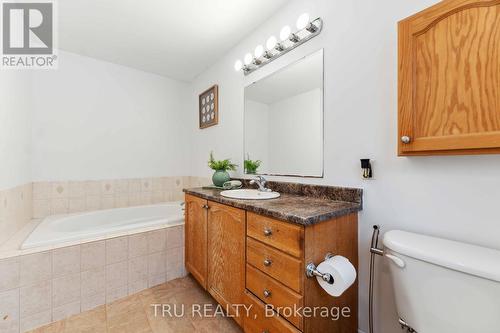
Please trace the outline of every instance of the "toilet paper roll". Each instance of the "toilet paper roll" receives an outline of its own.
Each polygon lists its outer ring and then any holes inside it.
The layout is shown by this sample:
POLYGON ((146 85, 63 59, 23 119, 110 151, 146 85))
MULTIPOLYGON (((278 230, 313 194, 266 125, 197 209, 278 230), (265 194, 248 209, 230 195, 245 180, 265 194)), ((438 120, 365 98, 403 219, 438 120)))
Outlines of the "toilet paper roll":
POLYGON ((333 283, 326 282, 321 277, 317 277, 318 282, 323 289, 331 296, 338 297, 354 283, 357 275, 355 267, 350 262, 348 259, 342 256, 335 256, 322 262, 318 265, 317 270, 323 274, 328 273, 333 277, 333 283))

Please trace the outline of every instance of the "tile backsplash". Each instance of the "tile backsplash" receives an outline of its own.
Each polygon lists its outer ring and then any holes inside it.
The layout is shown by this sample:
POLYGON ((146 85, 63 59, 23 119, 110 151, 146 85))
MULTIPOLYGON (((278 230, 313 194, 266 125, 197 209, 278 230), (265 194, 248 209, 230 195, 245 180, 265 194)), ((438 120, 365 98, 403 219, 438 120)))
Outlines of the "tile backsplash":
POLYGON ((183 200, 183 194, 182 189, 186 187, 197 187, 210 184, 212 180, 204 177, 175 176, 171 177, 158 177, 123 179, 73 181, 59 181, 35 182, 0 191, 0 245, 7 240, 26 225, 32 218, 39 219, 52 215, 73 213, 103 209, 117 208, 166 202, 171 201, 183 200))
POLYGON ((0 244, 9 238, 31 220, 33 215, 32 212, 33 207, 32 194, 32 183, 31 183, 0 191, 0 244))

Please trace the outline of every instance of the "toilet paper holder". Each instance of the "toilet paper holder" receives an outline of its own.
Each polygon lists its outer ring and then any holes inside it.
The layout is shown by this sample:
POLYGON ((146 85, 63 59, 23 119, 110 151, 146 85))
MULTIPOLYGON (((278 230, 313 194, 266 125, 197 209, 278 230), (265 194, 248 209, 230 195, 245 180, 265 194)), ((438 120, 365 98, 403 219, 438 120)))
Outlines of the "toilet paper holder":
MULTIPOLYGON (((317 266, 312 262, 311 262, 306 265, 306 267, 305 272, 307 277, 310 278, 315 277, 319 277, 323 279, 326 283, 333 284, 334 282, 334 278, 328 273, 321 273, 321 272, 317 270, 317 266)), ((325 260, 327 260, 335 256, 331 253, 327 253, 325 256, 325 260)))

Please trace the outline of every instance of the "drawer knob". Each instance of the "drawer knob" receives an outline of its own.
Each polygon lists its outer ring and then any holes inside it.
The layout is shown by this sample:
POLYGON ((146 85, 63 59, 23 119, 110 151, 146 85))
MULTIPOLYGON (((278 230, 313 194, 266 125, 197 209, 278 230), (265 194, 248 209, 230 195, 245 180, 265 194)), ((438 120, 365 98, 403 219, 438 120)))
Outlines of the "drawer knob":
POLYGON ((271 296, 271 291, 270 291, 266 289, 263 293, 265 298, 267 298, 271 296))
POLYGON ((264 231, 264 235, 267 237, 272 235, 272 230, 269 228, 265 228, 264 231))
POLYGON ((272 260, 270 259, 265 259, 263 263, 264 263, 264 266, 270 266, 272 264, 272 260))
POLYGON ((264 331, 261 332, 263 333, 269 333, 269 331, 268 330, 264 330, 264 331))
POLYGON ((402 136, 401 138, 401 142, 405 144, 409 144, 411 141, 411 137, 407 136, 402 136))
POLYGON ((210 207, 209 206, 205 204, 205 205, 202 206, 202 208, 208 210, 210 207))

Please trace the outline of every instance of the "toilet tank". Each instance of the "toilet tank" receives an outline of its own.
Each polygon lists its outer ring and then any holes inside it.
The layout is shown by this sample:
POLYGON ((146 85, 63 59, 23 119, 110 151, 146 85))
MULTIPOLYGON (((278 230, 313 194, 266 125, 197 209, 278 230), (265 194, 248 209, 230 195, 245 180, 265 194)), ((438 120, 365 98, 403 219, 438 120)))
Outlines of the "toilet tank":
POLYGON ((396 230, 385 233, 383 242, 385 247, 384 253, 388 259, 398 314, 409 326, 419 333, 500 333, 500 251, 453 241, 396 230))

